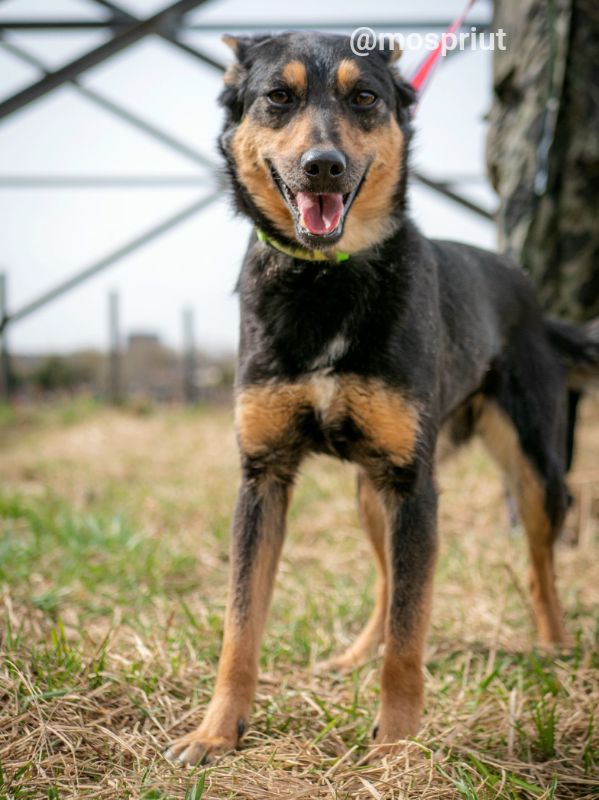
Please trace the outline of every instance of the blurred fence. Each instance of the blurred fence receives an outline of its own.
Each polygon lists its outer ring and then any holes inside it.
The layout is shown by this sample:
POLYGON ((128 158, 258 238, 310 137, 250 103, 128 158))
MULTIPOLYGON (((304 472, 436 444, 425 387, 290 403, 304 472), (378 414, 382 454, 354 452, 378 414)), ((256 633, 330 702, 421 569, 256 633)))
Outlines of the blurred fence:
MULTIPOLYGON (((195 314, 192 308, 181 309, 181 345, 176 349, 166 346, 152 329, 124 332, 121 323, 121 297, 115 292, 110 292, 107 299, 106 349, 79 349, 64 355, 42 354, 36 355, 10 355, 5 325, 2 341, 0 368, 0 399, 24 402, 50 397, 86 393, 113 403, 119 403, 134 398, 157 402, 196 404, 202 402, 227 402, 230 398, 234 372, 233 356, 210 356, 199 349, 195 337, 195 314)), ((0 291, 5 298, 6 277, 0 274, 0 291)))

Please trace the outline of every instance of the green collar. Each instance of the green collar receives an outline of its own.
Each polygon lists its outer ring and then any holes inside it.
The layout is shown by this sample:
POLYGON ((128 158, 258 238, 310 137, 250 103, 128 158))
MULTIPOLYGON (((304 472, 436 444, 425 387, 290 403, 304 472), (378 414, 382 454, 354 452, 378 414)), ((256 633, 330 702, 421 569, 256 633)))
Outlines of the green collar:
MULTIPOLYGON (((256 234, 259 240, 267 244, 277 250, 293 258, 310 261, 329 261, 333 259, 320 251, 312 251, 307 249, 288 247, 269 236, 265 232, 256 227, 256 234)), ((333 255, 336 262, 343 262, 349 260, 350 254, 346 252, 338 251, 333 255)))

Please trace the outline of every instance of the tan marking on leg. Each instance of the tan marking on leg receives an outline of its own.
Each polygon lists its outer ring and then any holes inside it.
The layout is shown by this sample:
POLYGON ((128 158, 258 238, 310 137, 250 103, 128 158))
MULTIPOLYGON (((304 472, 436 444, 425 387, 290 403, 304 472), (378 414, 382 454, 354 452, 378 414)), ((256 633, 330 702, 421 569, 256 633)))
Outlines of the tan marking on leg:
MULTIPOLYGON (((397 642, 389 614, 385 636, 385 650, 381 680, 381 707, 377 722, 378 730, 376 739, 378 744, 375 755, 383 755, 396 752, 398 741, 414 735, 418 732, 424 699, 423 659, 431 608, 435 562, 434 557, 429 565, 428 576, 420 597, 420 605, 416 611, 408 641, 397 642)), ((390 604, 392 592, 390 588, 390 604)))
POLYGON ((338 92, 342 95, 347 95, 358 81, 362 73, 360 67, 352 59, 343 59, 340 63, 336 75, 336 85, 338 92))
POLYGON ((553 561, 553 545, 555 533, 545 510, 545 490, 541 480, 521 449, 516 430, 508 416, 492 403, 487 403, 484 408, 478 423, 478 429, 489 451, 501 467, 518 502, 519 511, 528 541, 530 563, 529 576, 534 618, 540 640, 543 644, 562 644, 566 637, 556 588, 553 561))
MULTIPOLYGON (((248 723, 257 682, 259 650, 273 589, 275 576, 284 537, 282 529, 291 493, 288 487, 276 486, 274 492, 268 484, 262 488, 263 495, 262 522, 257 552, 252 563, 247 594, 247 604, 240 612, 235 601, 239 572, 232 563, 222 647, 214 693, 201 724, 196 730, 176 741, 169 749, 168 758, 191 764, 211 759, 236 747, 248 723)), ((236 558, 234 541, 232 562, 236 558)))
POLYGON ((292 60, 284 66, 281 76, 286 85, 291 89, 300 97, 305 97, 308 89, 308 79, 305 64, 298 60, 292 60))
POLYGON ((349 671, 363 664, 384 639, 388 600, 387 560, 385 548, 385 515, 383 506, 377 491, 365 473, 361 472, 358 477, 358 499, 360 515, 363 527, 369 538, 374 553, 377 572, 377 582, 374 608, 367 623, 350 647, 342 654, 318 665, 320 670, 349 671))
POLYGON ((524 464, 522 470, 519 496, 519 507, 528 540, 530 561, 529 576, 529 585, 534 615, 540 641, 544 645, 563 644, 568 640, 563 623, 563 616, 555 583, 554 556, 554 533, 544 507, 544 490, 529 464, 524 464))
POLYGON ((236 403, 236 424, 241 450, 249 455, 257 455, 265 449, 276 444, 278 440, 283 438, 292 425, 299 412, 303 409, 309 408, 312 404, 312 397, 305 383, 292 384, 271 384, 246 388, 239 393, 236 403))
POLYGON ((350 253, 362 250, 377 243, 391 232, 392 226, 390 215, 393 209, 395 193, 402 175, 403 151, 405 146, 403 133, 394 117, 390 115, 388 122, 368 132, 361 131, 342 118, 338 122, 342 148, 354 162, 370 165, 366 178, 345 220, 344 233, 336 248, 350 253))
POLYGON ((376 380, 364 380, 351 376, 342 377, 336 376, 317 375, 293 384, 271 384, 248 387, 239 393, 236 405, 236 422, 241 449, 250 455, 258 453, 282 440, 302 411, 313 409, 319 416, 325 429, 343 421, 350 417, 373 448, 387 453, 395 465, 401 466, 409 463, 413 458, 419 430, 418 408, 397 391, 376 380))
POLYGON ((419 428, 417 408, 399 392, 373 380, 366 381, 350 378, 344 382, 344 392, 349 412, 355 423, 372 442, 374 446, 388 453, 395 464, 400 466, 408 463, 413 459, 419 428))

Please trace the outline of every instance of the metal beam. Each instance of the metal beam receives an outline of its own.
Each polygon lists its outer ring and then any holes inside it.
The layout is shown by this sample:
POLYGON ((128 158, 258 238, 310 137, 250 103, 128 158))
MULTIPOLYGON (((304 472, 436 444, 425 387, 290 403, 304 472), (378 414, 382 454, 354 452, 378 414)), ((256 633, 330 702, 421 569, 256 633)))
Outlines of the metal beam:
POLYGON ((92 30, 121 29, 126 26, 122 21, 118 22, 114 20, 97 21, 93 20, 65 20, 37 19, 35 20, 0 20, 0 30, 26 32, 31 31, 56 33, 54 32, 85 31, 92 30))
POLYGON ((0 335, 4 331, 8 324, 12 324, 32 314, 40 308, 101 272, 123 258, 201 211, 220 197, 222 192, 215 191, 183 209, 156 226, 148 230, 85 269, 69 278, 22 307, 13 313, 6 312, 0 321, 0 335))
MULTIPOLYGON (((96 90, 86 86, 77 79, 73 78, 70 82, 80 94, 139 130, 159 141, 200 166, 207 167, 211 170, 216 170, 217 166, 213 161, 185 143, 154 124, 150 123, 96 90)), ((30 54, 21 47, 2 38, 2 34, 0 31, 0 43, 10 53, 40 70, 45 74, 49 74, 44 63, 30 54)))
POLYGON ((452 200, 487 220, 495 222, 496 217, 495 213, 488 210, 450 189, 446 183, 440 182, 422 174, 421 172, 413 170, 411 172, 412 177, 420 183, 447 198, 452 200))
MULTIPOLYGON (((392 33, 400 33, 414 31, 444 31, 451 24, 450 20, 430 20, 402 21, 397 19, 391 20, 378 20, 365 23, 363 19, 354 21, 344 19, 340 21, 318 21, 312 27, 308 22, 304 23, 295 21, 285 22, 277 21, 270 23, 259 24, 249 21, 238 22, 234 21, 188 23, 181 27, 180 31, 199 32, 246 32, 291 31, 298 30, 307 31, 314 30, 351 31, 365 26, 374 30, 392 33)), ((460 30, 466 30, 473 26, 480 31, 487 27, 488 21, 480 21, 474 22, 466 22, 460 30)))
MULTIPOLYGON (((276 22, 260 24, 251 21, 237 22, 230 21, 183 24, 177 28, 177 32, 211 32, 216 33, 228 31, 239 32, 287 31, 296 30, 352 30, 365 26, 364 20, 344 21, 322 21, 313 26, 295 21, 291 22, 276 22)), ((108 29, 119 30, 126 26, 126 20, 134 15, 123 14, 120 19, 97 20, 55 20, 49 19, 27 20, 0 20, 0 28, 9 31, 28 31, 47 32, 108 29)), ((384 20, 369 21, 366 26, 375 30, 381 30, 398 33, 403 32, 428 30, 432 31, 445 30, 451 21, 430 20, 400 21, 396 19, 392 21, 384 20)), ((486 29, 488 21, 477 21, 464 23, 462 31, 474 26, 479 31, 486 29)))
MULTIPOLYGON (((91 174, 14 174, 10 175, 0 175, 0 189, 23 189, 40 188, 63 189, 96 188, 100 189, 125 188, 192 188, 205 186, 211 181, 210 177, 187 175, 113 175, 91 174)), ((454 187, 466 185, 484 185, 487 179, 482 175, 471 174, 451 176, 434 180, 436 188, 441 187, 450 190, 454 187)))
POLYGON ((131 21, 133 17, 130 13, 120 7, 109 0, 89 0, 97 5, 101 6, 111 12, 114 18, 126 19, 131 21))
MULTIPOLYGON (((190 55, 202 63, 220 71, 224 71, 226 67, 223 63, 217 60, 202 50, 180 41, 177 37, 177 33, 178 27, 174 24, 169 31, 156 32, 159 36, 187 54, 190 55)), ((131 23, 139 22, 139 18, 124 9, 119 5, 109 0, 90 0, 97 5, 99 5, 108 10, 113 14, 114 18, 125 20, 131 23)))
MULTIPOLYGON (((113 15, 113 19, 118 18, 130 23, 130 27, 105 44, 109 45, 116 40, 127 36, 127 31, 135 31, 151 24, 152 30, 137 35, 132 41, 136 41, 149 33, 155 33, 202 61, 220 70, 224 70, 224 65, 196 49, 177 40, 170 31, 166 31, 160 28, 170 13, 172 23, 172 14, 176 13, 180 16, 186 12, 180 10, 183 5, 187 11, 202 4, 207 0, 181 0, 148 20, 141 21, 110 0, 91 0, 110 11, 113 15), (155 22, 160 18, 160 23, 155 22)), ((446 184, 432 179, 419 173, 415 172, 414 177, 424 185, 440 193, 445 197, 454 201, 485 218, 494 220, 493 214, 472 201, 465 198, 451 189, 446 184)), ((431 20, 423 21, 424 25, 420 25, 420 21, 415 21, 401 26, 395 22, 379 21, 371 27, 392 29, 401 27, 405 30, 411 27, 415 29, 425 27, 431 29, 437 27, 445 29, 447 25, 446 21, 437 21, 431 20)), ((253 23, 237 23, 233 26, 221 26, 217 23, 209 23, 205 25, 198 23, 186 27, 187 30, 221 30, 225 27, 230 27, 235 30, 250 29, 260 29, 253 23)), ((93 54, 102 49, 101 47, 68 66, 63 70, 71 69, 84 59, 92 57, 93 61, 93 54)), ((64 79, 75 83, 81 91, 86 93, 93 92, 78 84, 72 76, 64 79)), ((109 109, 126 117, 131 113, 125 109, 109 109)), ((319 25, 320 28, 339 27, 331 22, 326 22, 319 25)), ((100 102, 106 106, 112 102, 103 97, 99 100, 97 96, 95 100, 100 102)), ((0 120, 3 115, 3 108, 11 99, 0 105, 0 120)), ((291 28, 304 27, 297 25, 285 26, 281 23, 277 23, 280 27, 291 28)), ((49 81, 59 73, 50 73, 46 77, 49 81)), ((132 42, 128 42, 118 49, 125 47, 132 42)), ((134 123, 139 125, 140 120, 136 119, 134 123)), ((163 138, 163 131, 157 134, 163 138)), ((346 23, 347 28, 352 25, 346 23)), ((472 21, 468 25, 473 26, 472 21)), ((157 135, 155 129, 153 135, 157 135)), ((88 68, 84 67, 81 71, 88 68)))
POLYGON ((179 20, 184 14, 205 3, 208 0, 178 0, 166 8, 150 17, 132 24, 114 35, 111 39, 61 68, 47 75, 39 81, 25 88, 0 104, 0 119, 4 118, 71 80, 90 68, 102 63, 114 55, 151 34, 163 31, 168 25, 172 26, 174 20, 179 20))
POLYGON ((4 176, 0 175, 0 189, 29 189, 33 188, 64 189, 85 189, 89 188, 98 189, 134 189, 193 188, 206 186, 209 181, 212 186, 215 182, 205 177, 167 175, 163 176, 134 175, 130 176, 124 175, 107 176, 103 175, 16 175, 4 176))
POLYGON ((226 68, 226 65, 196 47, 187 44, 181 41, 174 35, 165 35, 161 37, 168 41, 182 51, 190 55, 204 64, 213 68, 220 72, 224 72, 226 68))

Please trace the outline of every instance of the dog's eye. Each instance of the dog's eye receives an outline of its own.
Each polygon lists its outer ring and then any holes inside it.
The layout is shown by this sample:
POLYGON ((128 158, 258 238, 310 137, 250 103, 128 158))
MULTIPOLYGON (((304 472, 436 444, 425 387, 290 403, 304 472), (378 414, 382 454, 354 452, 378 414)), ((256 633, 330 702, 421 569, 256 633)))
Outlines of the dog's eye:
POLYGON ((288 91, 281 89, 277 89, 270 92, 267 96, 269 103, 275 107, 282 108, 291 105, 292 101, 292 96, 288 91))
POLYGON ((354 94, 351 100, 352 105, 362 108, 371 107, 375 104, 378 98, 373 92, 366 90, 361 90, 354 94))

